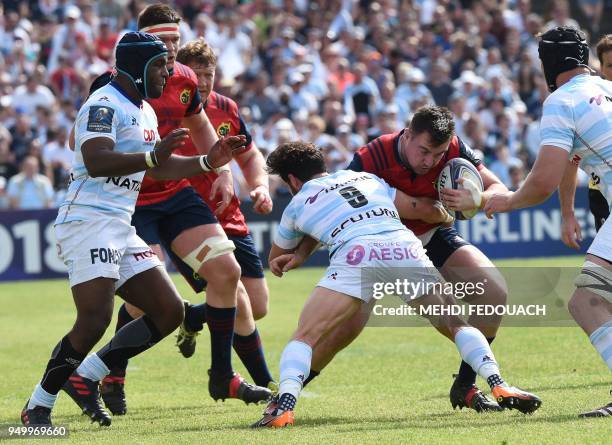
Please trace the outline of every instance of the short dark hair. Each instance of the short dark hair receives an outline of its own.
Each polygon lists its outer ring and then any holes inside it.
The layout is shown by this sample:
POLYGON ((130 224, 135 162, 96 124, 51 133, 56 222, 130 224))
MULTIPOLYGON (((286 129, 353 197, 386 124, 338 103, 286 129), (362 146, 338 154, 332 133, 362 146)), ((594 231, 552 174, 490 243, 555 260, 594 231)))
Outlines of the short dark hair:
POLYGON ((305 183, 315 175, 326 172, 325 162, 323 154, 320 149, 311 143, 296 141, 281 144, 269 155, 266 162, 269 174, 278 174, 287 183, 290 173, 305 183))
POLYGON ((138 29, 141 29, 150 26, 157 25, 163 23, 179 23, 181 19, 177 12, 168 5, 160 3, 156 3, 148 6, 139 14, 137 23, 138 29))
POLYGON ((433 144, 440 145, 449 141, 454 134, 455 126, 452 114, 447 108, 438 106, 423 106, 416 111, 410 123, 409 127, 413 134, 417 135, 427 131, 433 144))
POLYGON ((213 50, 207 42, 202 38, 189 42, 179 49, 176 58, 177 62, 187 65, 193 62, 197 64, 216 67, 217 62, 217 58, 213 50))
POLYGON ((602 65, 603 63, 603 56, 607 51, 612 51, 612 34, 607 34, 600 39, 596 46, 597 57, 602 65))

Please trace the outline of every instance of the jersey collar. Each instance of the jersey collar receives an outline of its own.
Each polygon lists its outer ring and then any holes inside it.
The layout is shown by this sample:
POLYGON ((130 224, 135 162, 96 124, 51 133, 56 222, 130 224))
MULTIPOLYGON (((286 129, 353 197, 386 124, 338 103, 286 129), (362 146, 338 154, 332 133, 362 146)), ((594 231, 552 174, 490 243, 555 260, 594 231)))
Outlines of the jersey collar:
POLYGON ((142 107, 142 100, 138 101, 133 100, 125 91, 121 86, 114 81, 111 81, 110 84, 112 86, 122 95, 138 108, 142 107))
POLYGON ((393 143, 394 147, 394 153, 397 163, 403 167, 408 171, 414 175, 415 174, 413 170, 409 164, 403 160, 401 155, 400 152, 400 139, 403 134, 406 130, 405 127, 404 129, 400 131, 394 139, 393 143))

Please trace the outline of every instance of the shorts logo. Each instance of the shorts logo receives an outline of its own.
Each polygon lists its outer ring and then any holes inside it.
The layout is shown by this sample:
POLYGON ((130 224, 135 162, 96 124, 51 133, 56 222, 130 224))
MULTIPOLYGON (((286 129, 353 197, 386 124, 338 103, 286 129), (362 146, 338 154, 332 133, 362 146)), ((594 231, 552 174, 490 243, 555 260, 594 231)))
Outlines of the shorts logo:
POLYGON ((218 136, 227 136, 229 133, 231 129, 231 123, 229 122, 222 122, 217 128, 217 132, 218 136))
POLYGON ((359 264, 364 259, 365 255, 365 250, 363 246, 357 245, 352 248, 346 255, 346 261, 348 265, 354 266, 359 264))
POLYGON ((141 260, 150 258, 156 255, 155 254, 152 250, 151 250, 147 250, 149 251, 146 251, 135 253, 133 255, 136 261, 140 261, 141 260))
POLYGON ((333 280, 337 280, 337 278, 338 272, 334 272, 328 276, 330 277, 328 278, 331 278, 333 280))
POLYGON ((118 265, 120 261, 122 256, 122 252, 117 249, 107 248, 97 248, 93 249, 90 249, 91 261, 92 264, 96 264, 98 262, 105 263, 105 264, 109 263, 113 264, 118 265))
POLYGON ((190 90, 188 89, 183 89, 180 94, 179 96, 180 102, 184 105, 185 105, 189 102, 190 96, 190 90))
POLYGON ((105 133, 112 133, 112 125, 114 113, 114 109, 104 106, 90 106, 87 127, 87 131, 105 133))

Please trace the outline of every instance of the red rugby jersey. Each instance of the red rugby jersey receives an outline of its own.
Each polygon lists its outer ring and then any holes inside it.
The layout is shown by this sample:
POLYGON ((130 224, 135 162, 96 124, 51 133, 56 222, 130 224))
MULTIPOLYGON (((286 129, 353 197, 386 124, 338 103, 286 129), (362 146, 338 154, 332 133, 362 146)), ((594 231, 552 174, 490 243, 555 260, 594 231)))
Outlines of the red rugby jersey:
MULTIPOLYGON (((402 161, 399 155, 399 139, 404 130, 395 133, 383 135, 358 149, 348 169, 359 171, 366 171, 375 174, 397 189, 411 196, 418 197, 428 197, 434 199, 439 199, 435 183, 441 171, 448 160, 459 157, 469 160, 479 171, 484 167, 479 159, 477 159, 472 149, 456 136, 452 137, 448 150, 439 162, 426 175, 418 175, 407 165, 402 161)), ((402 219, 403 224, 418 236, 439 225, 426 223, 420 220, 410 220, 402 219)))
MULTIPOLYGON (((197 87, 197 78, 194 72, 188 67, 175 61, 172 75, 169 77, 161 97, 156 99, 146 99, 153 108, 158 120, 158 132, 162 138, 171 131, 180 127, 183 118, 199 113, 202 108, 201 99, 197 87)), ((137 206, 153 204, 167 200, 189 185, 189 181, 185 179, 178 180, 157 180, 145 175, 137 201, 137 206)))
MULTIPOLYGON (((246 147, 243 152, 252 148, 252 138, 239 114, 237 104, 231 99, 213 91, 204 105, 205 111, 211 123, 219 136, 246 135, 246 147)), ((240 201, 235 195, 226 210, 218 218, 220 223, 226 233, 230 235, 244 236, 249 233, 244 216, 240 210, 240 201)), ((212 172, 189 178, 190 183, 194 187, 213 211, 217 206, 218 200, 209 198, 212 185, 217 176, 212 172)), ((187 156, 198 155, 197 150, 190 139, 187 144, 175 152, 187 156)))

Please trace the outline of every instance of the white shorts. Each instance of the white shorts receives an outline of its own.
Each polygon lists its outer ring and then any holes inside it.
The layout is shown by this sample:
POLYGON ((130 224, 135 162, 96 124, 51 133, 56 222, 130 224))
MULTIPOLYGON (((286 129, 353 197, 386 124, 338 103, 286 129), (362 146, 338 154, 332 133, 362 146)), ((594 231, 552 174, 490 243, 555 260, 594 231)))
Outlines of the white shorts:
POLYGON ((597 256, 606 260, 612 263, 612 217, 608 217, 598 232, 587 252, 588 253, 597 256))
POLYGON ((55 226, 58 254, 67 267, 71 287, 93 279, 102 277, 115 279, 115 289, 119 288, 130 278, 151 268, 161 265, 160 261, 143 240, 137 236, 135 228, 119 218, 101 218, 96 220, 86 221, 77 221, 61 224, 55 226))
POLYGON ((399 280, 402 284, 409 282, 424 285, 415 287, 409 287, 407 292, 392 292, 405 301, 409 302, 426 294, 424 283, 445 282, 427 255, 420 240, 413 234, 407 230, 377 235, 357 238, 340 247, 334 254, 324 276, 317 285, 357 298, 367 303, 373 298, 380 298, 378 289, 387 283, 395 283, 399 280))

